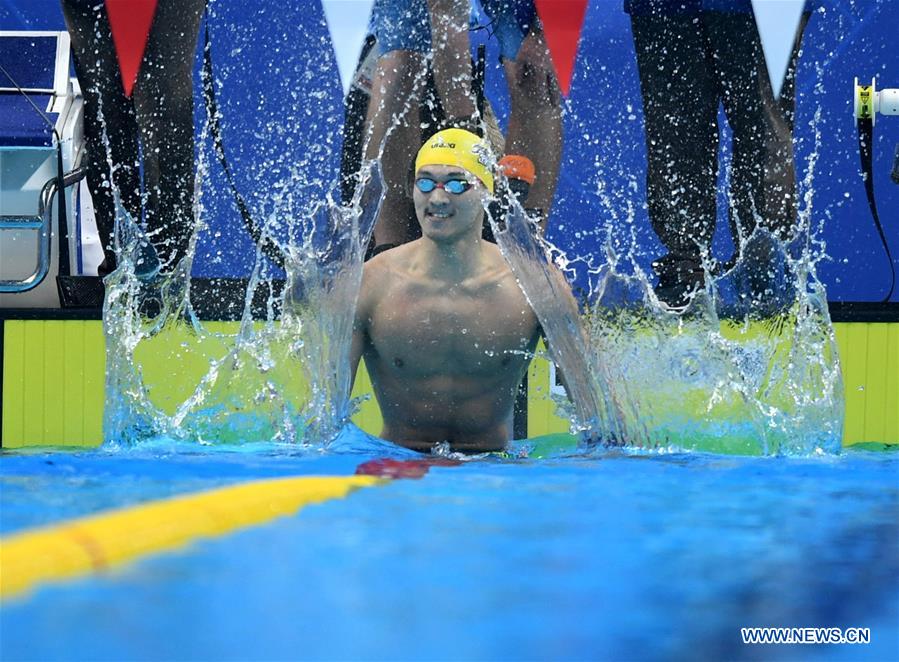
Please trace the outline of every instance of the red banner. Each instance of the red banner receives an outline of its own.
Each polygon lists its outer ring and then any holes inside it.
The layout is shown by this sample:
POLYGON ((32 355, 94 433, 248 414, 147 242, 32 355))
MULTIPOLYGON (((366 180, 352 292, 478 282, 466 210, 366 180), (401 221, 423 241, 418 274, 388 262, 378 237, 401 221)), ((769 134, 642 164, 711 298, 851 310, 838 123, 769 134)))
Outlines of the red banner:
POLYGON ((535 5, 543 26, 548 46, 557 75, 562 93, 568 96, 582 26, 589 0, 535 0, 535 5))
POLYGON ((120 68, 125 95, 130 97, 139 72, 157 5, 157 0, 106 0, 106 7, 120 68))

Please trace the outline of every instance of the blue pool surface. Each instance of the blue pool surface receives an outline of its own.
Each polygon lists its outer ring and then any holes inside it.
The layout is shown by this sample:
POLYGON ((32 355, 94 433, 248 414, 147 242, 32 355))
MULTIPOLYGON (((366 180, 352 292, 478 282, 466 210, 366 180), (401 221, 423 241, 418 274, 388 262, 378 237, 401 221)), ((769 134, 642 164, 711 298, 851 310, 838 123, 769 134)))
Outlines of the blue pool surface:
MULTIPOLYGON (((397 480, 301 510, 298 514, 173 552, 150 557, 103 575, 48 586, 0 608, 0 656, 3 660, 248 659, 582 660, 755 659, 899 660, 899 452, 846 452, 842 456, 799 459, 726 457, 698 454, 638 455, 610 452, 537 460, 476 459, 455 467, 434 467, 421 480, 397 480), (870 627, 872 643, 852 646, 746 646, 740 639, 741 626, 870 627)), ((369 444, 352 453, 353 438, 340 451, 304 453, 270 445, 224 449, 205 449, 162 444, 119 452, 5 452, 0 460, 3 534, 109 508, 258 478, 311 474, 352 474, 361 462, 388 454, 403 458, 411 453, 369 444)))

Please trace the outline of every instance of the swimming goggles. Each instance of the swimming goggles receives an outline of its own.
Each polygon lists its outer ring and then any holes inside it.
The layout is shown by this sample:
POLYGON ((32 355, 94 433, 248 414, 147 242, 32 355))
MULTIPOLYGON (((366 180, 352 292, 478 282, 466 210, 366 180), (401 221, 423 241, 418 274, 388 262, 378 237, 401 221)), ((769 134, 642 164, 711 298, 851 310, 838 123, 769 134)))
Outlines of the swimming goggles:
POLYGON ((473 184, 471 182, 461 179, 449 179, 442 183, 439 183, 433 179, 425 177, 416 178, 415 184, 419 191, 423 193, 429 193, 437 188, 441 188, 450 193, 456 195, 460 195, 472 188, 473 184))

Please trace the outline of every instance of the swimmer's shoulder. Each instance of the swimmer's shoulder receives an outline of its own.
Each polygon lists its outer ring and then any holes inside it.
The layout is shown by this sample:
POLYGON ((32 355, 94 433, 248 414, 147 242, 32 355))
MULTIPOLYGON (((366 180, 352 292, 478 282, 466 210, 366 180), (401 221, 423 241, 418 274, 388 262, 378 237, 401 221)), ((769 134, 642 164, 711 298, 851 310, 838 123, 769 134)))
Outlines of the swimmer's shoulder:
POLYGON ((490 242, 484 241, 483 243, 485 251, 489 258, 491 265, 498 269, 511 272, 510 268, 497 245, 490 242))
POLYGON ((527 315, 537 332, 540 332, 539 320, 534 312, 510 266, 503 256, 499 248, 494 244, 490 243, 485 247, 489 258, 489 274, 484 282, 485 290, 493 295, 498 308, 506 306, 510 309, 520 311, 527 315))
POLYGON ((405 244, 380 253, 365 263, 363 271, 362 288, 360 298, 370 302, 379 300, 388 293, 391 287, 401 283, 408 278, 408 265, 411 257, 410 244, 405 244))
POLYGON ((517 284, 510 266, 503 256, 499 248, 494 243, 484 242, 485 247, 484 250, 488 257, 488 275, 487 280, 492 284, 506 286, 511 283, 515 285, 517 290, 517 284))
POLYGON ((365 263, 364 276, 370 279, 380 279, 388 277, 397 277, 408 270, 408 264, 414 251, 413 241, 390 249, 380 253, 365 263))
POLYGON ((389 282, 389 271, 388 262, 385 258, 387 251, 377 255, 364 263, 360 290, 357 303, 357 316, 369 317, 376 306, 382 295, 385 284, 389 282))

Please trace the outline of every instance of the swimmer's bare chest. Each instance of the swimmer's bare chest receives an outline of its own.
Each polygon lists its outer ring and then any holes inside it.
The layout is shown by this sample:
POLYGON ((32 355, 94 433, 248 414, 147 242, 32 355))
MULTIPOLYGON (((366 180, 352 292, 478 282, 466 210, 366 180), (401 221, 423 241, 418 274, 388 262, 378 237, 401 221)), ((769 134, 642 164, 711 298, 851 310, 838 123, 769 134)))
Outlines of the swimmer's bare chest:
POLYGON ((373 309, 369 323, 369 340, 364 356, 377 391, 385 423, 435 429, 472 431, 504 423, 514 402, 514 393, 536 344, 538 328, 536 318, 513 279, 507 279, 467 290, 442 291, 413 283, 393 285, 373 309))
POLYGON ((407 381, 435 381, 446 384, 450 380, 460 387, 471 382, 494 384, 505 377, 514 379, 521 364, 527 362, 536 340, 537 325, 534 314, 512 280, 515 291, 500 284, 470 292, 434 292, 422 287, 412 286, 393 288, 373 311, 369 328, 370 345, 365 360, 376 362, 384 376, 393 375, 407 381))

